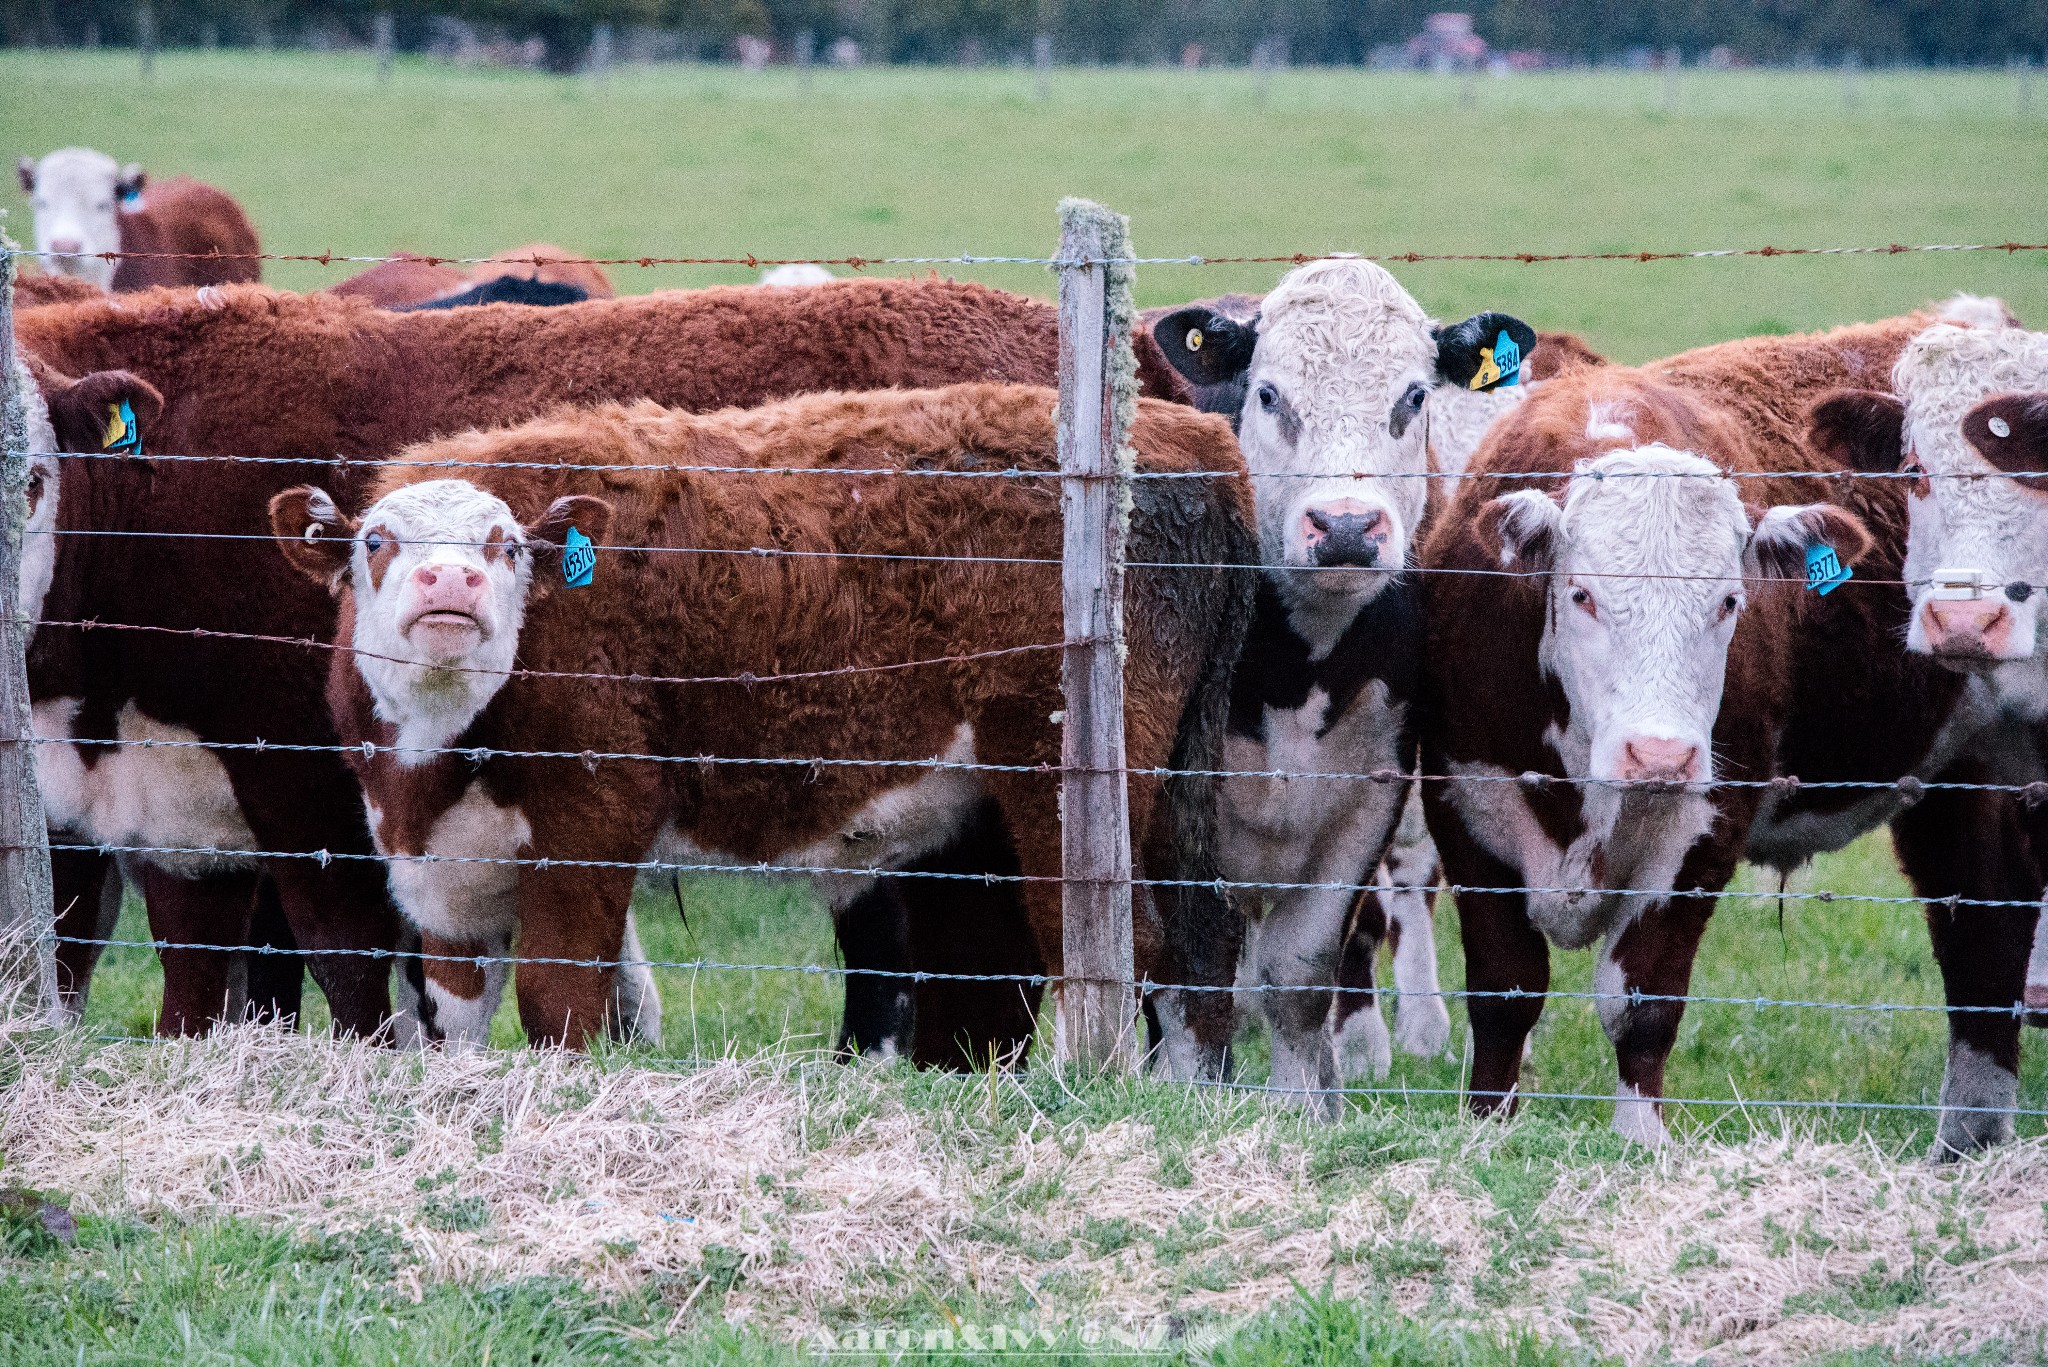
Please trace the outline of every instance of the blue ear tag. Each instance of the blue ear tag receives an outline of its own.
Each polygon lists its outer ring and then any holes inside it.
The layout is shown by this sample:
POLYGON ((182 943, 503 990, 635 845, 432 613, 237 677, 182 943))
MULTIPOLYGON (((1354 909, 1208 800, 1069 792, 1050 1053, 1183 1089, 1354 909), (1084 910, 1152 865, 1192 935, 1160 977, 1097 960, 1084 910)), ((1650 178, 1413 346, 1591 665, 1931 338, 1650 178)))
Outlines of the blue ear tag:
POLYGON ((1494 351, 1494 363, 1501 376, 1498 387, 1513 386, 1519 384, 1519 372, 1522 356, 1520 348, 1505 330, 1497 335, 1494 351))
POLYGON ((142 193, 140 189, 130 188, 122 191, 120 198, 120 206, 123 210, 132 211, 139 209, 142 202, 142 193))
POLYGON ((1808 588, 1824 596, 1852 577, 1852 571, 1841 563, 1834 549, 1826 544, 1817 544, 1808 548, 1806 555, 1806 579, 1808 588))
POLYGON ((567 535, 563 559, 563 573, 568 587, 585 587, 592 583, 595 564, 595 556, 592 540, 572 526, 567 535))
POLYGON ((141 438, 138 424, 134 416, 129 400, 123 399, 108 404, 109 418, 102 446, 103 450, 130 453, 139 452, 141 438))

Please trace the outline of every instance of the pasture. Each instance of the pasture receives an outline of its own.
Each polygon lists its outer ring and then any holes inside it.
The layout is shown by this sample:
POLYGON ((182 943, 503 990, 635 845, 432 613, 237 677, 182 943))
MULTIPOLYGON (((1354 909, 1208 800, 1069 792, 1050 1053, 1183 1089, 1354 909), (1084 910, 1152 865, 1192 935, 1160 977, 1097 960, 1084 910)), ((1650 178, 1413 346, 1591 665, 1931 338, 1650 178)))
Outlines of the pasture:
MULTIPOLYGON (((837 1021, 837 980, 798 973, 663 970, 664 1040, 586 1065, 517 1055, 419 1062, 255 1032, 179 1047, 22 1037, 5 1070, 0 1177, 74 1193, 86 1229, 62 1260, 23 1244, 0 1290, 7 1361, 197 1358, 213 1348, 250 1361, 413 1360, 478 1352, 471 1326, 488 1320, 498 1357, 783 1361, 819 1326, 985 1324, 1020 1314, 1139 1323, 1177 1316, 1173 1351, 1195 1361, 1466 1362, 1681 1358, 2007 1361, 2043 1353, 2043 1125, 2022 1117, 2020 1144, 1955 1171, 1923 1166, 1931 1114, 1759 1104, 1934 1101, 1945 1039, 1940 1013, 1694 1005, 1671 1063, 1670 1094, 1729 1102, 1675 1114, 1672 1151, 1632 1154, 1607 1132, 1604 1102, 1539 1102, 1507 1129, 1458 1120, 1463 1018, 1444 1059, 1397 1058, 1385 1086, 1417 1093, 1358 1102, 1337 1126, 1311 1126, 1247 1098, 1050 1076, 940 1078, 818 1061, 837 1021)), ((2018 116, 2011 78, 1988 73, 1866 73, 1852 109, 1830 73, 1683 73, 1669 110, 1662 76, 1598 72, 1460 80, 1360 72, 1244 72, 1060 71, 1040 104, 1029 71, 620 70, 607 83, 406 63, 380 87, 365 57, 168 53, 145 86, 124 54, 0 52, 0 145, 19 155, 79 142, 233 190, 274 253, 488 252, 537 238, 599 256, 1046 255, 1058 196, 1084 194, 1128 213, 1141 255, 1656 250, 2042 240, 2048 120, 2018 116)), ((2027 323, 2048 319, 2048 252, 1393 267, 1433 314, 1505 308, 1631 362, 1722 339, 1892 315, 1957 290, 2001 295, 2027 323)), ((1710 926, 1691 989, 1700 995, 1929 1007, 1942 992, 1914 906, 1776 899, 1777 879, 1746 868, 1710 926)), ((830 965, 830 924, 805 890, 742 878, 696 878, 638 900, 644 946, 654 960, 830 965)), ((1607 1095, 1614 1059, 1588 1002, 1547 1010, 1525 1084, 1534 1091, 1607 1095)), ((94 987, 88 1035, 147 1034, 159 986, 149 951, 113 949, 94 987)), ((1907 895, 1881 836, 1795 874, 1786 890, 1907 895)), ((1282 265, 1140 268, 1141 305, 1271 286, 1282 265)), ((747 267, 617 267, 625 291, 751 280, 747 267)), ((2048 1105, 2048 1048, 2028 1034, 2021 1104, 2048 1105)), ((312 289, 356 267, 267 263, 270 283, 312 289)), ((1049 295, 1039 267, 938 269, 1049 295)), ((1449 901, 1437 914, 1444 987, 1464 982, 1449 901)), ((1557 990, 1590 988, 1588 956, 1557 954, 1557 990)), ((1247 1081, 1264 1075, 1256 1030, 1241 1050, 1247 1081)), ((132 901, 119 937, 148 938, 132 901)), ((520 1038, 508 1005, 493 1043, 520 1038)))

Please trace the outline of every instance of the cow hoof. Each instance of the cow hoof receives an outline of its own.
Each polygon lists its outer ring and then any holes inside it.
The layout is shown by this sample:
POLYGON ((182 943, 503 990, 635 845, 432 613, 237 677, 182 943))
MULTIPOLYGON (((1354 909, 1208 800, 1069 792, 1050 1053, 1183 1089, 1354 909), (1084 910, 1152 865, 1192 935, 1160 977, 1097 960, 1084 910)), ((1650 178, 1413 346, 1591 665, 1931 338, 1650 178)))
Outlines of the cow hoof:
POLYGON ((1394 1043, 1407 1055, 1424 1058, 1435 1058, 1448 1053, 1451 1039, 1450 1013, 1441 997, 1402 996, 1398 999, 1395 1012, 1394 1043))
POLYGON ((1391 1044, 1386 1027, 1376 1004, 1363 1007, 1344 1020, 1336 1032, 1334 1049, 1341 1077, 1345 1083, 1382 1079, 1390 1071, 1392 1060, 1391 1044))

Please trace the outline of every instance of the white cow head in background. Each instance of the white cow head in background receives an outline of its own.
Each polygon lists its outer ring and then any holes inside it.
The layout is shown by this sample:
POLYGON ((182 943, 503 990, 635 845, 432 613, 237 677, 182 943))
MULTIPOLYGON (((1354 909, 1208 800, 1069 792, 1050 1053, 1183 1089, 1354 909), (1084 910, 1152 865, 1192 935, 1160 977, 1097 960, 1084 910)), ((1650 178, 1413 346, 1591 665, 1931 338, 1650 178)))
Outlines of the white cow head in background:
POLYGON ((1519 359, 1536 345, 1533 330, 1504 314, 1488 313, 1439 329, 1385 269, 1361 259, 1336 258, 1311 263, 1292 271, 1264 301, 1258 317, 1247 324, 1200 304, 1177 311, 1154 324, 1154 335, 1174 367, 1198 386, 1244 382, 1245 395, 1238 421, 1239 440, 1253 478, 1265 564, 1286 569, 1275 581, 1291 608, 1335 608, 1346 621, 1407 562, 1428 493, 1422 408, 1438 384, 1486 389, 1519 381, 1519 359))
POLYGON ((1838 391, 1814 406, 1808 438, 1846 464, 1872 473, 1919 475, 1907 481, 1909 533, 1904 572, 1914 599, 1906 647, 1985 678, 2001 708, 2030 721, 2048 717, 2048 666, 2042 661, 2041 605, 2048 588, 2048 477, 2048 455, 2041 391, 2048 391, 2048 335, 2016 328, 1937 325, 1924 330, 1907 346, 1893 370, 1896 396, 1873 391, 1838 391))
POLYGON ((82 278, 102 289, 111 289, 116 263, 97 254, 119 251, 121 243, 119 212, 138 203, 147 178, 140 165, 118 166, 113 158, 92 149, 77 147, 54 151, 38 162, 24 156, 17 167, 21 187, 31 200, 37 249, 46 272, 82 278))
POLYGON ((557 499, 531 528, 522 527, 505 501, 464 479, 437 479, 400 487, 377 500, 358 520, 343 516, 325 490, 303 485, 275 495, 269 508, 273 530, 289 561, 317 581, 353 594, 352 639, 357 667, 371 690, 379 718, 398 727, 400 747, 434 748, 446 745, 461 733, 503 685, 513 665, 537 564, 557 565, 571 526, 598 542, 609 529, 612 507, 600 499, 577 495, 557 499))
MULTIPOLYGON (((1481 512, 1481 537, 1497 546, 1502 568, 1543 575, 1547 606, 1539 665, 1559 683, 1571 708, 1568 729, 1556 744, 1572 777, 1702 784, 1714 778, 1711 743, 1736 624, 1747 603, 1749 580, 1804 579, 1808 548, 1829 544, 1846 565, 1868 548, 1869 537, 1856 517, 1826 503, 1758 509, 1744 506, 1733 482, 1700 456, 1655 444, 1579 462, 1559 502, 1546 492, 1525 489, 1493 499, 1481 512)), ((1596 796, 1616 790, 1593 788, 1588 794, 1588 811, 1597 809, 1596 796)))

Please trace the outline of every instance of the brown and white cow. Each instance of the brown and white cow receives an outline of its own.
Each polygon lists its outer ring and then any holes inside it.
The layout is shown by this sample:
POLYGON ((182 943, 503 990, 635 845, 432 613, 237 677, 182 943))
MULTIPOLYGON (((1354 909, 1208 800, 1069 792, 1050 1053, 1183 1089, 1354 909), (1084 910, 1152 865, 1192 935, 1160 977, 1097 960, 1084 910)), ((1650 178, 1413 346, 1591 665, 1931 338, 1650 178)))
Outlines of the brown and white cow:
MULTIPOLYGON (((498 307, 393 315, 356 301, 243 288, 196 295, 169 291, 22 311, 17 342, 51 376, 124 371, 162 397, 162 413, 136 408, 145 453, 256 457, 258 462, 61 460, 57 552, 45 617, 185 630, 203 628, 293 639, 325 637, 333 627, 333 603, 295 576, 280 577, 262 508, 280 488, 315 478, 353 508, 367 470, 329 460, 387 458, 407 443, 477 425, 516 421, 564 403, 643 397, 690 409, 754 403, 791 393, 978 379, 1049 381, 1056 371, 1057 318, 1045 303, 964 283, 870 279, 801 291, 717 289, 537 310, 498 307)), ((322 696, 324 660, 301 647, 138 632, 39 631, 30 662, 31 687, 49 729, 84 740, 186 735, 205 741, 333 744, 322 696)), ((118 810, 72 784, 81 801, 68 843, 370 853, 353 782, 334 755, 133 748, 122 754, 203 757, 199 775, 158 763, 165 802, 118 810)), ((286 857, 260 863, 278 879, 284 916, 306 949, 388 947, 396 934, 379 869, 363 861, 286 857)), ((247 944, 253 869, 193 878, 150 863, 152 927, 161 939, 202 944, 247 944)), ((166 965, 165 1029, 201 1029, 233 994, 229 956, 193 953, 166 965)), ((316 956, 311 963, 343 1030, 373 1031, 385 1016, 388 972, 374 960, 316 956)), ((76 851, 81 868, 59 906, 64 934, 91 937, 106 880, 106 865, 76 851)), ((1140 338, 1141 377, 1152 392, 1186 393, 1146 338, 1140 338)), ((103 415, 64 443, 96 453, 107 439, 103 415)), ((1023 912, 1006 890, 958 883, 960 901, 990 897, 1023 912)), ((88 774, 115 751, 79 744, 73 770, 88 774)), ((91 960, 82 954, 72 973, 81 989, 91 960)), ((46 764, 65 759, 61 746, 42 746, 46 764)))
MULTIPOLYGON (((1059 789, 1052 773, 525 760, 461 755, 468 748, 784 758, 943 760, 1010 766, 1057 765, 1062 702, 1056 649, 902 669, 903 662, 1001 651, 1059 639, 1060 495, 1054 482, 893 477, 894 470, 1057 469, 1051 389, 971 384, 939 390, 803 397, 748 411, 695 416, 644 405, 603 407, 421 445, 378 478, 358 519, 314 486, 284 491, 270 517, 284 555, 342 602, 328 692, 343 743, 377 748, 352 760, 399 902, 430 943, 517 948, 524 957, 615 959, 637 868, 663 840, 690 860, 810 868, 829 903, 841 908, 883 871, 940 850, 987 795, 1016 845, 1038 953, 1055 974, 1061 961, 1059 789), (880 474, 814 480, 691 472, 698 466, 882 469, 880 474), (603 547, 587 586, 566 586, 565 548, 583 536, 603 547), (791 557, 707 553, 755 548, 799 552, 791 557)), ((1242 478, 1137 484, 1130 557, 1178 565, 1172 578, 1133 574, 1126 600, 1126 751, 1133 770, 1206 764, 1249 604, 1252 508, 1242 478)), ((1136 866, 1164 879, 1213 880, 1214 798, 1208 783, 1131 778, 1136 866)), ((1241 474, 1228 425, 1178 405, 1144 400, 1129 438, 1140 472, 1241 474)), ((609 994, 608 970, 526 963, 516 982, 529 1037, 582 1045, 599 1026, 609 994)), ((474 1038, 490 1019, 493 983, 429 966, 436 1011, 453 1035, 474 1038)), ((1137 893, 1138 971, 1159 980, 1166 932, 1147 888, 1137 893)))
MULTIPOLYGON (((2038 622, 2040 596, 2048 586, 2048 493, 2036 488, 2048 462, 2048 335, 2019 329, 2001 310, 1976 310, 1976 325, 1942 322, 1918 334, 1896 361, 1892 390, 1850 389, 1827 396, 1814 411, 1814 442, 1849 465, 1903 487, 1910 525, 1903 571, 1910 603, 1902 636, 1908 651, 1953 670, 1963 696, 1956 715, 1980 725, 1948 779, 2016 785, 2048 781, 2048 670, 2043 667, 2038 622)), ((2048 1022, 2048 918, 2029 906, 1928 906, 1928 919, 1952 1012, 1941 1138, 1946 1149, 1965 1151, 2011 1137, 2018 1082, 2020 1018, 2002 1008, 2023 1005, 2032 1023, 2048 1022)), ((2025 904, 2042 895, 2048 812, 1998 793, 1940 793, 1897 828, 1901 860, 1919 892, 2025 904)))
POLYGON ((129 291, 164 285, 204 285, 254 281, 260 278, 259 241, 244 212, 229 194, 183 175, 153 183, 140 165, 119 166, 111 157, 89 148, 73 147, 50 153, 39 162, 24 156, 17 167, 21 188, 32 200, 37 248, 45 270, 85 280, 103 289, 129 291))
POLYGON ((1911 802, 1911 786, 1878 792, 1712 787, 1714 780, 1878 781, 1934 777, 1953 761, 1970 727, 1955 720, 1960 689, 1895 647, 1907 606, 1895 587, 1905 519, 1901 492, 1876 481, 1726 477, 1729 473, 1839 470, 1802 440, 1807 406, 1836 386, 1879 386, 1926 314, 1824 333, 1728 342, 1636 369, 1587 369, 1558 378, 1492 430, 1462 488, 1424 549, 1430 644, 1424 767, 1460 777, 1426 791, 1431 825, 1458 896, 1471 990, 1472 999, 1474 1109, 1512 1109, 1525 1044, 1549 984, 1549 947, 1603 944, 1594 982, 1620 1072, 1615 1127, 1636 1139, 1660 1140, 1664 1071, 1683 1003, 1633 1000, 1631 994, 1682 995, 1713 898, 1743 856, 1788 869, 1893 817, 1911 802), (1802 589, 1807 551, 1824 543, 1867 576, 1819 597, 1802 589))

